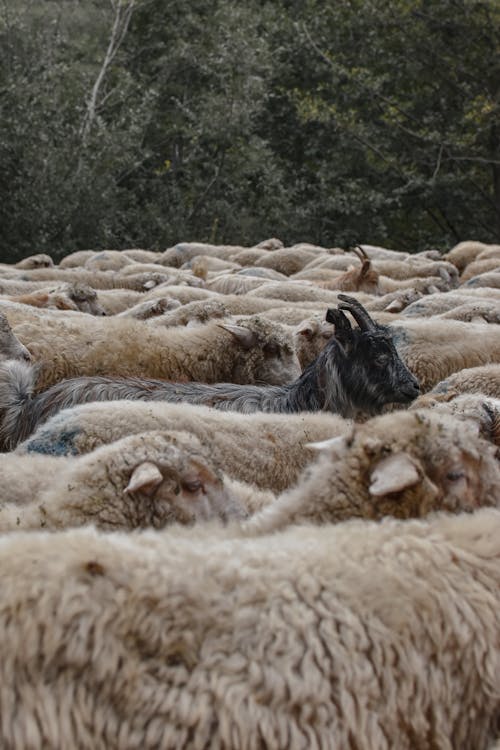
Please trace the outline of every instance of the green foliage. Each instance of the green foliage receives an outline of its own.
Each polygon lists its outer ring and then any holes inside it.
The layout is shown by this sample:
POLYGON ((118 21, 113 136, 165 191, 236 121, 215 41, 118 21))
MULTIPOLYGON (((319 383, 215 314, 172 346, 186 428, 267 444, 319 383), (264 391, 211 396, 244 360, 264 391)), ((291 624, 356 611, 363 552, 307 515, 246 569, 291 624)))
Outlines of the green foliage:
POLYGON ((466 237, 498 242, 500 231, 500 5, 487 0, 355 0, 328 4, 318 0, 192 0, 118 0, 83 3, 73 0, 11 0, 0 5, 0 209, 3 261, 45 250, 56 258, 78 248, 139 246, 161 248, 185 239, 251 244, 274 234, 288 243, 305 240, 328 246, 362 241, 411 250, 432 246, 446 247, 466 237))

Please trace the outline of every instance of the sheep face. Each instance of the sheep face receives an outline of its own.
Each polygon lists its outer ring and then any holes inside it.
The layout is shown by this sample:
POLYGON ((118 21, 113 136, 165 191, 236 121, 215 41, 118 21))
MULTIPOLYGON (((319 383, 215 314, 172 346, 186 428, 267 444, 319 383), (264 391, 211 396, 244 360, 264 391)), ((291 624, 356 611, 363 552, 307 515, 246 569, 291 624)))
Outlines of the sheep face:
POLYGON ((31 356, 28 350, 17 338, 14 334, 5 316, 0 313, 0 359, 16 359, 31 362, 31 356))
POLYGON ((72 477, 66 502, 68 524, 75 525, 75 518, 80 523, 92 523, 103 529, 129 529, 149 527, 161 528, 172 523, 187 525, 214 519, 225 522, 232 518, 242 518, 246 514, 236 499, 224 488, 221 476, 204 454, 195 437, 182 433, 151 432, 127 437, 97 450, 80 463, 78 474, 72 477), (86 485, 88 489, 81 496, 81 487, 86 485), (74 498, 70 497, 74 486, 74 498))
POLYGON ((232 334, 239 351, 236 355, 231 378, 233 383, 245 383, 256 382, 272 385, 280 385, 291 382, 300 375, 300 365, 293 344, 292 338, 285 328, 276 323, 256 316, 238 320, 236 325, 225 323, 218 324, 232 334))
POLYGON ((483 505, 499 505, 500 468, 497 461, 495 447, 480 438, 476 427, 443 414, 422 410, 422 411, 394 413, 375 418, 364 424, 355 427, 350 437, 334 439, 318 445, 330 451, 318 467, 324 478, 321 495, 326 508, 330 505, 331 521, 355 516, 378 518, 389 515, 401 518, 420 517, 432 511, 470 512, 483 505))

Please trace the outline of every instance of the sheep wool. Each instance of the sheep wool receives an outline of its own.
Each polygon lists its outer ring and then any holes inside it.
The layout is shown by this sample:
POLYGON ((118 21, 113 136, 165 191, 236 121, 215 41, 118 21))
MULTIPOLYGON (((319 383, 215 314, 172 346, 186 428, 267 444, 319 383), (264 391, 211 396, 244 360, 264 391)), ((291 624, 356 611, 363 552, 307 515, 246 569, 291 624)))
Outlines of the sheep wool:
POLYGON ((0 539, 1 626, 0 743, 10 750, 76 748, 83 750, 179 750, 190 748, 347 750, 351 748, 414 750, 418 748, 487 750, 498 737, 500 677, 500 511, 485 508, 469 516, 438 515, 426 521, 351 522, 327 527, 296 526, 274 537, 242 539, 230 529, 203 527, 131 534, 103 534, 91 529, 9 534, 0 539))

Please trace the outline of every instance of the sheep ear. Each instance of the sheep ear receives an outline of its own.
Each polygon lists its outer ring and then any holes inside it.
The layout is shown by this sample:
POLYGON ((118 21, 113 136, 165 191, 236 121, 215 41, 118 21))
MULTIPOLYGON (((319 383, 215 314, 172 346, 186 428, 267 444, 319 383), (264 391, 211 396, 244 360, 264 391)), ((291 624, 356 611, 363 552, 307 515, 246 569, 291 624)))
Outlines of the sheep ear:
POLYGON ((145 461, 137 466, 132 473, 128 484, 124 492, 135 492, 140 491, 151 497, 159 485, 163 481, 163 477, 158 467, 153 462, 145 461))
POLYGON ((338 436, 332 438, 321 441, 309 443, 305 444, 305 447, 315 450, 319 451, 325 449, 337 449, 345 447, 346 443, 346 439, 345 436, 338 436))
POLYGON ((417 468, 409 456, 405 453, 396 453, 380 460, 370 475, 370 479, 369 494, 375 497, 380 497, 392 493, 401 491, 416 484, 420 479, 417 468))
POLYGON ((234 336, 243 348, 249 349, 256 345, 256 336, 254 332, 243 326, 227 323, 217 324, 226 330, 234 336))
POLYGON ((307 339, 311 338, 313 334, 313 330, 311 325, 308 321, 304 321, 303 323, 299 325, 295 332, 297 334, 302 336, 307 339))

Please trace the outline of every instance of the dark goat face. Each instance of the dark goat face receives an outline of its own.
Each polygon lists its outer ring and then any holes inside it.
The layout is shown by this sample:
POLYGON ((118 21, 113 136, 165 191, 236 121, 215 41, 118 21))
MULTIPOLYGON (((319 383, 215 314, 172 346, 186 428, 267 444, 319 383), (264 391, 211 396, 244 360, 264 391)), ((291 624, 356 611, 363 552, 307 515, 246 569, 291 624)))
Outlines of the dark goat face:
POLYGON ((374 322, 360 303, 353 299, 340 294, 338 298, 345 301, 340 307, 350 312, 358 323, 359 328, 353 329, 349 320, 342 310, 329 309, 325 318, 335 326, 334 338, 336 343, 335 365, 341 382, 344 402, 350 406, 345 411, 344 416, 355 415, 358 410, 371 414, 378 414, 386 403, 409 403, 419 395, 419 385, 417 380, 401 360, 395 348, 389 329, 374 322))
POLYGON ((355 381, 354 387, 357 392, 360 402, 366 401, 362 408, 369 413, 378 413, 385 404, 392 403, 406 404, 414 400, 419 394, 419 385, 417 380, 401 360, 396 350, 389 332, 383 329, 373 332, 360 332, 354 331, 353 342, 350 355, 344 363, 352 372, 352 376, 355 381))

